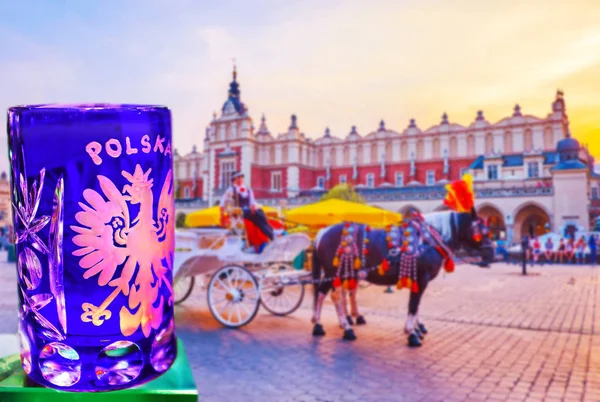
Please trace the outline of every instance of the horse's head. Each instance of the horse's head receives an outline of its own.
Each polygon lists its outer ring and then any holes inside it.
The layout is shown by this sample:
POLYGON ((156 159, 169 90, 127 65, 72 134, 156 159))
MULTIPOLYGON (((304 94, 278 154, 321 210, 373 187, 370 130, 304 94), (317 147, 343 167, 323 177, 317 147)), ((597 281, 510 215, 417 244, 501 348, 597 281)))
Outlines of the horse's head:
POLYGON ((475 208, 475 201, 473 185, 473 179, 469 174, 465 174, 462 179, 451 183, 446 186, 447 192, 444 204, 454 211, 458 212, 458 241, 460 247, 464 249, 472 255, 474 254, 480 257, 482 265, 486 266, 493 261, 495 252, 490 236, 490 231, 484 220, 478 217, 475 208))
POLYGON ((466 250, 469 254, 479 256, 481 260, 482 265, 486 266, 493 262, 495 253, 494 247, 491 238, 491 233, 486 221, 477 216, 474 208, 469 212, 463 212, 458 214, 459 218, 459 242, 461 247, 466 250))

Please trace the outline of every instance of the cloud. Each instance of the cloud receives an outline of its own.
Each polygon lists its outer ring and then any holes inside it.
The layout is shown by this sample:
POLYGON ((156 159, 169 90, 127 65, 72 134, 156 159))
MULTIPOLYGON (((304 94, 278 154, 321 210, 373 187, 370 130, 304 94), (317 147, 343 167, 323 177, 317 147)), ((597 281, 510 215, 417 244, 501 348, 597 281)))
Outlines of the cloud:
POLYGON ((212 60, 217 60, 228 56, 227 51, 229 46, 233 41, 232 37, 225 28, 217 26, 208 26, 199 29, 198 36, 207 48, 208 57, 212 60))
MULTIPOLYGON (((402 130, 413 117, 423 129, 437 123, 445 110, 453 121, 469 125, 478 109, 483 109, 488 120, 495 121, 511 113, 515 103, 520 103, 524 112, 544 116, 548 113, 557 87, 565 89, 570 116, 581 122, 579 130, 591 130, 595 120, 588 115, 599 102, 600 82, 589 73, 599 64, 600 10, 593 2, 549 5, 541 1, 518 2, 442 1, 305 1, 263 0, 251 2, 228 0, 208 6, 189 0, 171 1, 149 0, 140 9, 138 2, 93 7, 92 12, 81 5, 56 18, 53 42, 41 36, 12 33, 8 36, 19 43, 0 55, 0 74, 15 77, 9 89, 0 91, 0 105, 41 100, 85 101, 108 100, 167 104, 173 110, 175 146, 185 153, 195 143, 200 145, 213 111, 221 109, 231 77, 232 57, 237 60, 242 97, 254 118, 265 112, 272 132, 284 131, 289 125, 289 114, 297 113, 301 129, 312 137, 319 136, 328 125, 334 134, 344 136, 355 123, 362 134, 374 130, 382 117, 390 128, 402 130)), ((0 26, 0 47, 5 44, 0 26)))
MULTIPOLYGON (((62 101, 74 93, 79 75, 79 62, 63 57, 57 49, 40 45, 12 31, 0 26, 0 46, 15 57, 0 59, 0 77, 3 77, 3 83, 0 92, 0 109, 4 113, 9 107, 24 104, 32 104, 58 102, 62 101)), ((7 141, 6 132, 2 131, 0 138, 0 155, 7 155, 7 141)), ((0 158, 0 171, 8 171, 8 158, 0 158)), ((3 120, 7 119, 4 114, 3 120)))

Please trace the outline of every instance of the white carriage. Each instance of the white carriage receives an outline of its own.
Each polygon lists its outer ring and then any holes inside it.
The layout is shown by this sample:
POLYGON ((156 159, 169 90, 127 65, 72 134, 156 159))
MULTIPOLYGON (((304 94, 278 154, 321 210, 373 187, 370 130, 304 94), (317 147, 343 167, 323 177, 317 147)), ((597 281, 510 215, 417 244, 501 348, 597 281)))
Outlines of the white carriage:
POLYGON ((291 313, 300 307, 304 296, 304 283, 311 275, 305 271, 294 269, 292 262, 297 255, 310 246, 310 238, 303 234, 291 234, 277 238, 268 244, 260 254, 245 252, 243 236, 232 235, 225 229, 192 229, 176 232, 176 250, 174 260, 174 282, 175 304, 180 304, 189 297, 197 281, 206 290, 208 306, 213 316, 222 324, 228 327, 237 328, 249 323, 255 316, 261 304, 272 314, 283 316, 291 313))

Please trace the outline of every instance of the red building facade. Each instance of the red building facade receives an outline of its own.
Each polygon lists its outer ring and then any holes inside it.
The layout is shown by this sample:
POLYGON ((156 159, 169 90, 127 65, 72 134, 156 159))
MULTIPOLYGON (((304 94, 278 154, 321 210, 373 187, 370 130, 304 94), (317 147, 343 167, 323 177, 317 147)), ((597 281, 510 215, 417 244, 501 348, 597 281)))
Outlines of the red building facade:
POLYGON ((360 134, 355 126, 342 138, 332 135, 328 128, 321 136, 308 136, 300 130, 297 117, 292 114, 288 130, 278 134, 271 133, 263 116, 257 129, 242 99, 235 69, 227 98, 219 115, 215 115, 206 129, 202 153, 195 149, 184 157, 175 152, 175 169, 179 198, 196 199, 200 198, 213 204, 229 184, 232 171, 242 171, 258 199, 295 197, 309 190, 328 189, 340 183, 350 183, 359 188, 418 186, 432 186, 459 178, 478 156, 501 154, 505 155, 552 151, 556 143, 566 135, 567 121, 563 93, 558 91, 547 116, 542 118, 522 114, 518 104, 511 115, 495 123, 488 122, 480 110, 470 125, 464 126, 450 122, 445 112, 440 123, 422 131, 412 118, 405 130, 397 131, 387 128, 382 120, 374 131, 360 134))

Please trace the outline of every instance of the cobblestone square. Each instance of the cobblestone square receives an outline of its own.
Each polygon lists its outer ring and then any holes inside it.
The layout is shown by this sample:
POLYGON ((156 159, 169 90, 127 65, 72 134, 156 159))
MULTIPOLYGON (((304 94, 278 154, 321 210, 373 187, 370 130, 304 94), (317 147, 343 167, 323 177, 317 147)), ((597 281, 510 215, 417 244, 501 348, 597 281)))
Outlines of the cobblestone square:
MULTIPOLYGON (((600 296, 598 268, 587 266, 546 266, 530 268, 530 276, 520 276, 520 266, 497 264, 490 269, 459 265, 455 273, 441 276, 431 283, 422 301, 420 317, 430 331, 420 349, 408 349, 403 331, 408 295, 407 291, 385 294, 383 288, 371 286, 359 292, 359 302, 368 324, 356 328, 358 341, 344 342, 331 304, 326 305, 324 311, 325 338, 312 338, 310 316, 312 289, 308 289, 304 304, 297 312, 287 317, 274 317, 264 310, 246 327, 236 330, 223 329, 209 314, 203 289, 195 289, 190 299, 176 309, 177 334, 185 344, 202 401, 507 401, 600 401, 600 296)), ((1 289, 0 332, 12 333, 16 332, 16 270, 12 264, 3 263, 0 267, 1 289)))

